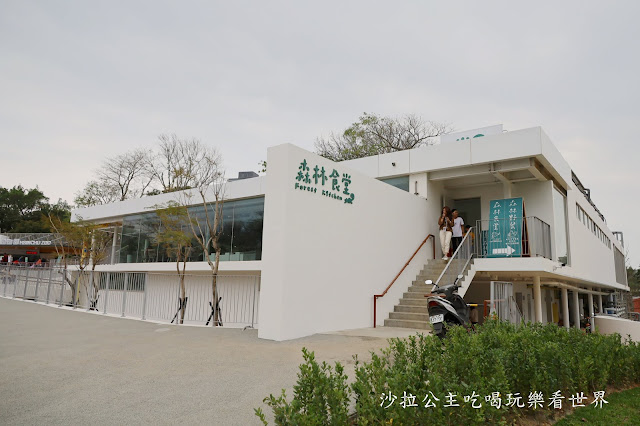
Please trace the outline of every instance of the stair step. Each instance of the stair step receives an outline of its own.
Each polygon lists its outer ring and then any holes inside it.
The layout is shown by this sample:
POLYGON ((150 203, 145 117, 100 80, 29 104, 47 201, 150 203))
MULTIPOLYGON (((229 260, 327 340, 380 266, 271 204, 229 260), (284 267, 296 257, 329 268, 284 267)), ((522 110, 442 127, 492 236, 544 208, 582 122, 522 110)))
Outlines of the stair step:
POLYGON ((415 285, 415 284, 408 288, 409 293, 410 292, 427 293, 429 293, 432 291, 433 286, 431 285, 415 285))
POLYGON ((409 328, 425 330, 431 330, 432 328, 429 322, 421 321, 409 320, 389 319, 385 319, 384 324, 385 327, 392 327, 409 328))
POLYGON ((422 281, 424 284, 424 281, 428 279, 435 280, 440 276, 441 272, 442 271, 440 271, 429 274, 425 274, 421 273, 416 276, 415 280, 418 281, 422 281))
POLYGON ((444 271, 444 266, 442 267, 426 267, 421 269, 420 271, 420 275, 432 274, 436 273, 440 274, 443 269, 444 271))
POLYGON ((431 280, 433 284, 426 284, 426 280, 416 280, 412 281, 411 285, 414 286, 432 286, 435 284, 437 276, 431 279, 431 280))
POLYGON ((438 278, 442 272, 441 270, 437 271, 421 271, 415 278, 415 280, 422 280, 424 283, 424 280, 429 279, 434 280, 438 278))
POLYGON ((424 295, 428 293, 416 292, 407 292, 403 294, 403 299, 424 299, 424 295))
POLYGON ((394 312, 415 313, 417 313, 428 314, 428 306, 426 305, 417 306, 407 305, 396 305, 394 308, 394 312))
POLYGON ((389 319, 412 320, 429 322, 429 313, 402 312, 391 312, 389 315, 389 319))
POLYGON ((411 299, 400 299, 399 305, 395 305, 398 306, 428 306, 427 299, 423 297, 424 298, 418 299, 419 298, 411 299))

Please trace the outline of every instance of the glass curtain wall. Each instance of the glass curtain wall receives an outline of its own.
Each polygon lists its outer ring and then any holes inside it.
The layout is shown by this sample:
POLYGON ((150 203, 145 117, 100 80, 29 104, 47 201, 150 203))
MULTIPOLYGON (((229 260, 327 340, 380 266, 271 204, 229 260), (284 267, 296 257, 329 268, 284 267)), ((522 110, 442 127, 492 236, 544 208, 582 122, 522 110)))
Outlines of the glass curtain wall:
MULTIPOLYGON (((263 219, 264 213, 264 197, 233 201, 226 201, 223 206, 222 219, 222 232, 219 240, 222 261, 234 260, 238 261, 261 260, 263 219)), ((157 243, 156 236, 160 222, 155 212, 126 216, 123 221, 120 256, 120 263, 170 262, 174 260, 163 245, 157 243)), ((198 220, 204 233, 207 232, 205 212, 204 206, 189 207, 190 214, 198 220)), ((205 261, 204 252, 194 236, 189 261, 205 261)), ((188 224, 184 224, 183 231, 188 235, 192 235, 192 231, 188 224)), ((214 219, 213 212, 209 211, 210 219, 214 219)))

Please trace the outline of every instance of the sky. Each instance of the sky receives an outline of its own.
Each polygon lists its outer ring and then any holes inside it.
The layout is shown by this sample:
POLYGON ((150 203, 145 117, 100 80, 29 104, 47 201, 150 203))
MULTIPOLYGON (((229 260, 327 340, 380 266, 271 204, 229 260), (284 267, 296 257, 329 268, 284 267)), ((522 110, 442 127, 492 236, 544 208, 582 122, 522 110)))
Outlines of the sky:
POLYGON ((221 151, 229 178, 244 170, 258 170, 269 146, 290 142, 311 151, 316 138, 345 129, 364 112, 390 116, 416 114, 427 120, 446 122, 461 130, 503 123, 507 131, 541 125, 587 188, 612 229, 623 232, 631 266, 640 267, 640 221, 634 222, 633 215, 640 210, 640 149, 635 141, 639 121, 640 75, 640 2, 549 1, 525 2, 497 1, 322 1, 312 2, 252 1, 56 1, 0 0, 0 186, 38 187, 52 200, 72 200, 105 158, 139 147, 152 149, 159 134, 174 133, 183 138, 195 137, 221 151))

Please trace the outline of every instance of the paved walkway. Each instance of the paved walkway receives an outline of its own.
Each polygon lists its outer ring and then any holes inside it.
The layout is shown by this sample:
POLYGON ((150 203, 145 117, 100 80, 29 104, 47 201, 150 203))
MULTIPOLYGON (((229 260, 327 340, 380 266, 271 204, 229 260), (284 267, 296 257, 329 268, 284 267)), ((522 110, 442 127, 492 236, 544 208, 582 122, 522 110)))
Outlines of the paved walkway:
POLYGON ((314 351, 318 360, 343 362, 349 375, 353 379, 353 353, 368 359, 369 351, 385 347, 389 336, 412 334, 407 330, 379 329, 351 330, 339 333, 317 335, 286 342, 258 340, 256 330, 170 326, 55 308, 29 302, 0 298, 0 425, 53 424, 176 424, 255 425, 260 424, 252 409, 261 406, 268 412, 261 400, 270 393, 277 394, 286 387, 290 396, 300 362, 302 346, 314 351))

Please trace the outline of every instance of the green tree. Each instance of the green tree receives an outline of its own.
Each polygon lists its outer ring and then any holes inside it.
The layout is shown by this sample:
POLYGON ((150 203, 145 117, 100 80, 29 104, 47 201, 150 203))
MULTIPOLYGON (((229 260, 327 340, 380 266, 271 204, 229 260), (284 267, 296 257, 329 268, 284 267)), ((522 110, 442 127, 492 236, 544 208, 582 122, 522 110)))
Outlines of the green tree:
POLYGON ((26 189, 19 185, 10 189, 6 188, 0 187, 0 230, 4 232, 49 232, 50 227, 47 218, 50 215, 58 218, 63 221, 69 222, 71 208, 65 201, 59 200, 54 204, 49 204, 49 198, 44 195, 44 193, 37 188, 31 189, 26 189))
POLYGON ((640 268, 636 269, 631 267, 627 267, 627 281, 631 292, 633 296, 640 296, 640 268))
POLYGON ((453 129, 449 124, 430 121, 425 121, 416 115, 405 115, 399 118, 391 117, 385 117, 374 114, 363 113, 359 120, 339 134, 333 133, 327 138, 319 137, 315 143, 316 152, 320 155, 334 161, 341 161, 410 149, 434 143, 434 137, 451 132, 453 129))

